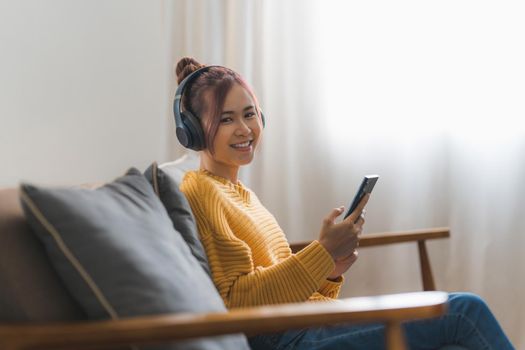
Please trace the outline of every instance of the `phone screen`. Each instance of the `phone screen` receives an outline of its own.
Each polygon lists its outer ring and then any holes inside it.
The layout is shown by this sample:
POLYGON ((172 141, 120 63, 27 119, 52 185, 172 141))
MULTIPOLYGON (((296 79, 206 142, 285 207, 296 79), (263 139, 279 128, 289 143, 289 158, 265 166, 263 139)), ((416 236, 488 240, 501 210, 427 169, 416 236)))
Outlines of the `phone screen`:
POLYGON ((355 209, 365 194, 371 193, 379 177, 378 175, 366 175, 363 179, 357 192, 353 200, 350 205, 348 210, 344 217, 345 220, 355 209))

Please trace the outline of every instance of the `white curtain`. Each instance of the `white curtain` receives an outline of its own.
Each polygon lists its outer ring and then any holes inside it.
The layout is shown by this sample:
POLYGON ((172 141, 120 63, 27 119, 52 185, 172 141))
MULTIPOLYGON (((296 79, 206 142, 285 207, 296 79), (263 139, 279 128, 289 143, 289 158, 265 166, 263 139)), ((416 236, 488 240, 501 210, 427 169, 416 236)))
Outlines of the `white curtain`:
MULTIPOLYGON (((224 64, 241 72, 255 87, 267 120, 263 144, 255 163, 243 171, 243 178, 276 217, 291 241, 317 238, 322 218, 335 206, 348 205, 363 174, 377 173, 381 176, 368 206, 366 232, 374 232, 444 226, 451 227, 452 239, 428 242, 437 288, 448 291, 471 291, 483 296, 518 349, 525 347, 525 259, 521 252, 525 246, 525 227, 522 211, 525 205, 525 128, 522 121, 525 117, 525 7, 518 1, 362 2, 332 1, 186 1, 167 2, 168 10, 174 12, 172 33, 177 39, 173 59, 189 54, 206 63, 224 64)), ((347 274, 342 296, 369 295, 421 289, 415 245, 401 245, 382 248, 362 249, 357 263, 347 274)))

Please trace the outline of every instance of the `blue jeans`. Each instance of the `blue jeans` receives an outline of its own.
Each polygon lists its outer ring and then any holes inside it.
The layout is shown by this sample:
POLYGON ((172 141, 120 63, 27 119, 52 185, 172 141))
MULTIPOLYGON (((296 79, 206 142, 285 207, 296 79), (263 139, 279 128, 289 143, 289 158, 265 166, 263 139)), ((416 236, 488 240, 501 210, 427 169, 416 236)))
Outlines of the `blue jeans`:
MULTIPOLYGON (((451 293, 449 297, 449 305, 448 312, 440 318, 408 322, 404 324, 405 335, 410 349, 438 349, 447 345, 458 345, 466 349, 479 350, 486 350, 490 349, 499 350, 514 349, 487 305, 480 297, 469 293, 451 293)), ((341 325, 336 325, 287 331, 283 333, 260 335, 248 339, 252 350, 268 349, 285 350, 295 349, 316 350, 321 349, 370 350, 385 349, 384 326, 380 324, 358 325, 341 325)))

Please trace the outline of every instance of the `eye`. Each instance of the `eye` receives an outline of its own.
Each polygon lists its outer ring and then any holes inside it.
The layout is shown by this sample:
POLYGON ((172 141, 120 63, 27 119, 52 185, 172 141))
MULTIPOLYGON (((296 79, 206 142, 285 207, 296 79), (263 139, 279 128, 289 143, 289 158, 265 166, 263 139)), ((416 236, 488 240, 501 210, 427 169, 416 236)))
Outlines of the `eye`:
POLYGON ((253 112, 247 112, 249 113, 245 114, 245 118, 251 118, 256 116, 257 115, 253 112))
POLYGON ((224 124, 228 123, 232 121, 232 118, 230 117, 224 117, 220 119, 220 123, 223 124, 224 124))

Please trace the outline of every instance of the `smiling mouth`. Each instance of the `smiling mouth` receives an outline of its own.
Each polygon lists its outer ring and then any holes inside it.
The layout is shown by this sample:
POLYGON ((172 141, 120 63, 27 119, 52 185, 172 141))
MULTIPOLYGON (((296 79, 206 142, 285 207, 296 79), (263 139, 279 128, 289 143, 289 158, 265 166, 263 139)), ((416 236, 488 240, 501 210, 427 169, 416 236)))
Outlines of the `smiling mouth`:
POLYGON ((245 148, 249 147, 253 144, 253 140, 251 140, 241 143, 229 145, 232 147, 235 148, 245 148))

